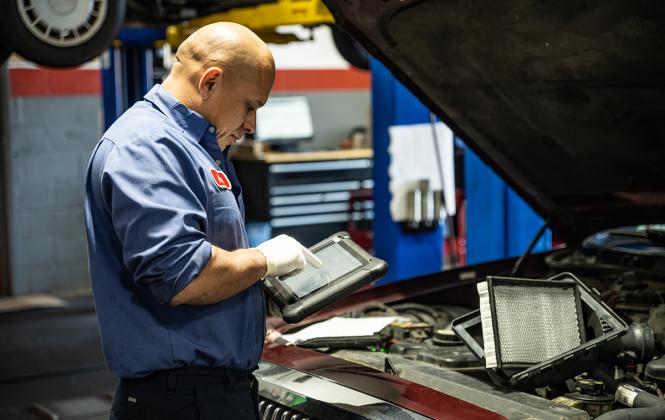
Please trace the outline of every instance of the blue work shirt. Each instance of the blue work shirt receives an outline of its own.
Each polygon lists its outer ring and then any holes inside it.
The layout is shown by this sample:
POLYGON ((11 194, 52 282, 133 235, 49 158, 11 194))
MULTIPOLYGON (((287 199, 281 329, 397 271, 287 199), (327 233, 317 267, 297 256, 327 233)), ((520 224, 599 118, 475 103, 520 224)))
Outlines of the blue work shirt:
POLYGON ((260 282, 230 298, 216 304, 197 306, 170 306, 169 301, 200 273, 210 258, 212 244, 229 251, 248 247, 240 186, 227 156, 228 148, 222 152, 216 142, 214 127, 199 114, 189 109, 157 85, 109 128, 93 152, 86 175, 84 204, 92 287, 105 357, 109 368, 120 377, 141 377, 155 371, 189 366, 205 366, 245 369, 254 368, 261 357, 265 333, 265 306, 260 282))

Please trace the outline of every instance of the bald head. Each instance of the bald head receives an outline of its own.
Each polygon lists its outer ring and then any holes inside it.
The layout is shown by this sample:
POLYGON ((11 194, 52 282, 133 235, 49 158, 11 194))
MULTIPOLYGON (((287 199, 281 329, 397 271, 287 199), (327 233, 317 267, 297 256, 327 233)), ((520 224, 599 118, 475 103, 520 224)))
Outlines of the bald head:
POLYGON ((221 22, 204 26, 193 33, 180 45, 176 53, 177 60, 170 74, 161 86, 189 108, 199 113, 216 126, 218 144, 223 148, 236 141, 246 133, 254 131, 255 126, 256 110, 266 102, 275 77, 275 67, 272 55, 266 44, 254 33, 246 27, 233 23, 221 22))
POLYGON ((181 67, 177 67, 173 70, 190 73, 216 66, 226 69, 228 76, 234 76, 235 70, 245 70, 249 68, 275 68, 271 52, 266 45, 257 35, 247 28, 238 24, 226 22, 219 22, 202 27, 190 35, 179 47, 176 54, 177 60, 181 67))

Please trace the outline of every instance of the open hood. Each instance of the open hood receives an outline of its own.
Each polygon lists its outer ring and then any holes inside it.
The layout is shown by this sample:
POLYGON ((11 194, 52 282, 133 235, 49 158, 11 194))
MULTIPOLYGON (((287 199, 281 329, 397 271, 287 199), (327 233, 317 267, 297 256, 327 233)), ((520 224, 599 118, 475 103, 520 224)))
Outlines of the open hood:
POLYGON ((665 221, 665 3, 659 0, 628 1, 449 0, 324 0, 339 24, 383 63, 498 173, 543 217, 550 220, 555 231, 570 243, 602 228, 665 221))

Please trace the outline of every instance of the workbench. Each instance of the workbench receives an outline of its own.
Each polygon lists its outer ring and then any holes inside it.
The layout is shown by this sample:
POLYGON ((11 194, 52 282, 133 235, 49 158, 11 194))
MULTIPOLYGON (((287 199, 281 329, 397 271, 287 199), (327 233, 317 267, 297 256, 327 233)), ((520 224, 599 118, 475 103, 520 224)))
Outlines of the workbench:
POLYGON ((370 230, 373 217, 373 204, 371 193, 373 187, 372 174, 372 149, 354 149, 350 150, 304 152, 294 153, 273 152, 253 153, 234 153, 232 160, 243 189, 247 223, 269 223, 272 235, 289 234, 308 246, 333 233, 362 225, 370 230))

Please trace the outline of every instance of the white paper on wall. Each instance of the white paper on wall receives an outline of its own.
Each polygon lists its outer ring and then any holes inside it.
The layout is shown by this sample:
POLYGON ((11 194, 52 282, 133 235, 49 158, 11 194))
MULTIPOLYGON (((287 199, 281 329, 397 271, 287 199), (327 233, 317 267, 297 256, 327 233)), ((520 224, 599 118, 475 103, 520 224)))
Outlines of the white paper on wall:
MULTIPOLYGON (((432 125, 428 123, 422 124, 389 126, 390 143, 389 147, 390 163, 388 170, 389 176, 389 190, 391 194, 390 210, 393 221, 405 221, 407 217, 407 192, 417 187, 419 180, 428 179, 431 190, 441 190, 441 184, 434 143, 432 125)), ((454 215, 456 211, 455 194, 453 132, 444 124, 439 122, 435 124, 436 135, 439 147, 439 159, 442 165, 444 180, 443 190, 448 214, 454 215)))

